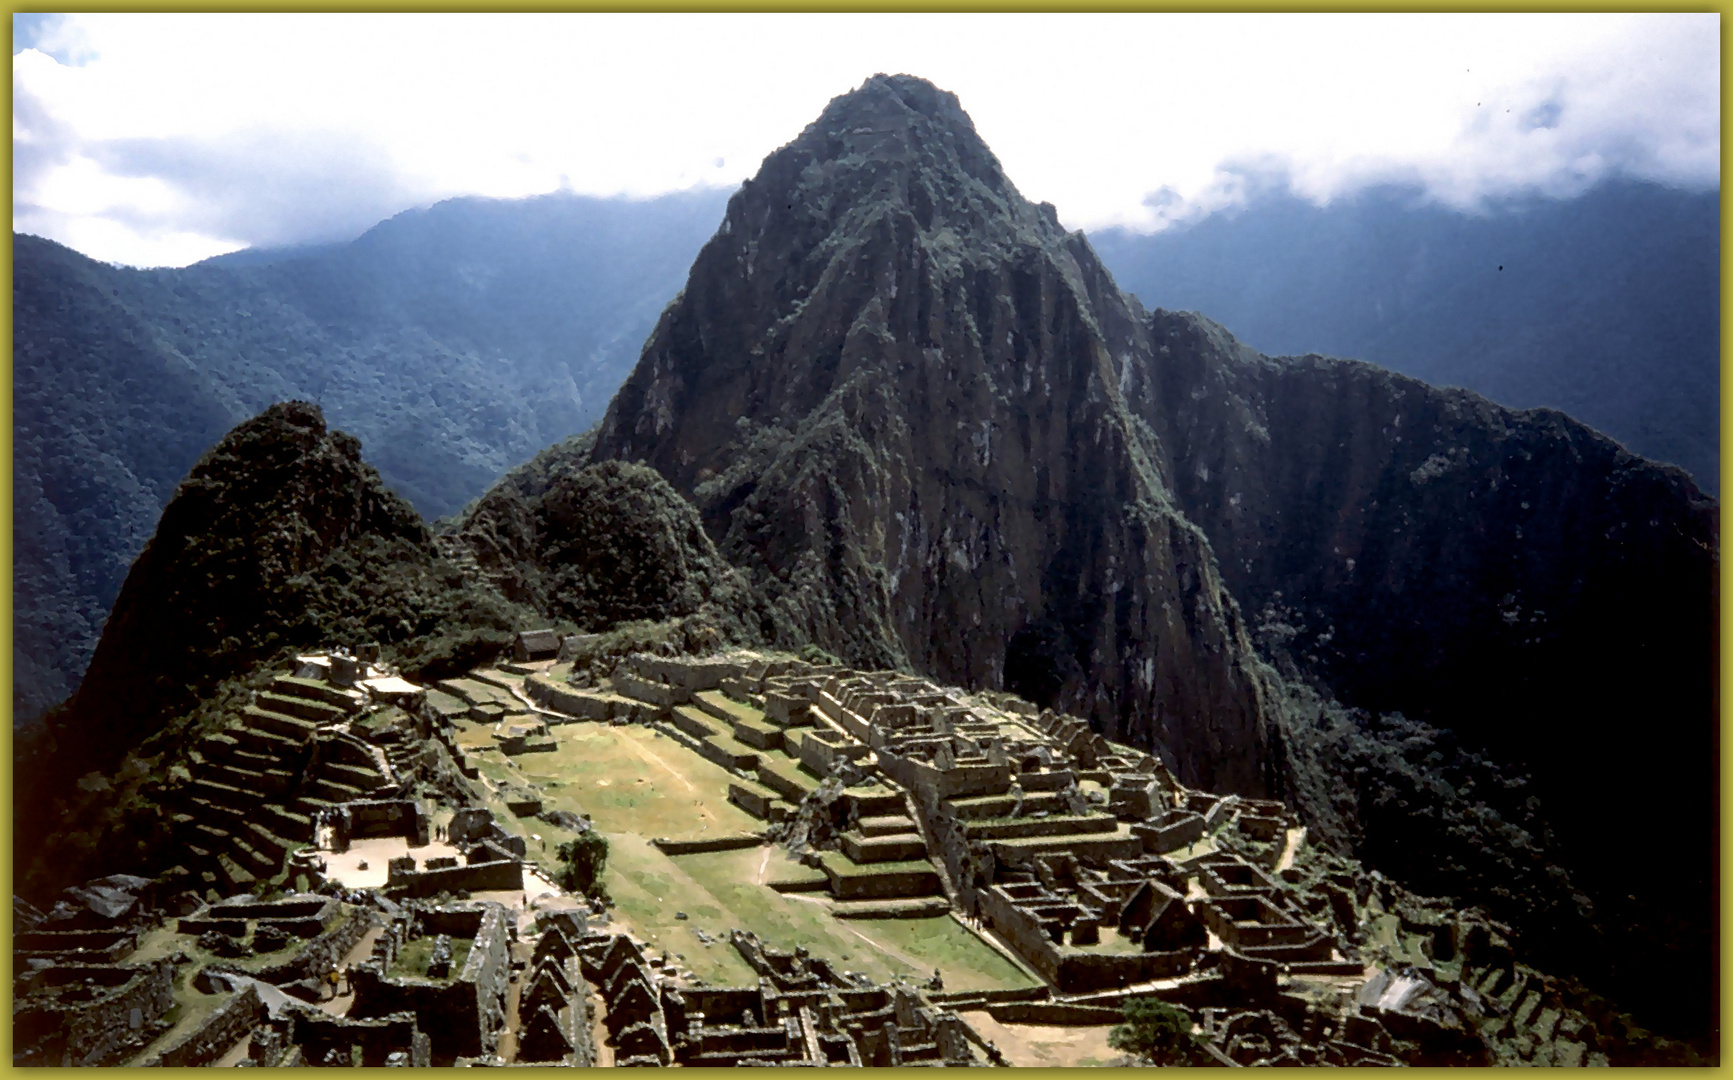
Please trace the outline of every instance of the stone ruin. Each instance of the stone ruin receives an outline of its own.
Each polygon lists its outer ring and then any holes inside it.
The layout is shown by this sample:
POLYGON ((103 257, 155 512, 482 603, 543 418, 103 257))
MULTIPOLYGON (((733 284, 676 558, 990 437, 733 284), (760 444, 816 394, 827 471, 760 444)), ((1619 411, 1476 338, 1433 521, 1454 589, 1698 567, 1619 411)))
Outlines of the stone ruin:
MULTIPOLYGON (((308 655, 198 748, 174 824, 187 860, 152 880, 115 875, 68 891, 46 914, 15 898, 15 1064, 209 1063, 242 1050, 252 1065, 497 1064, 512 1013, 510 1054, 523 1063, 651 1065, 980 1063, 1000 1059, 957 1012, 982 1007, 1002 1022, 1113 1023, 1128 997, 1157 996, 1187 1010, 1221 1064, 1478 1064, 1495 1060, 1601 1064, 1607 1042, 1588 1002, 1515 961, 1498 927, 1406 894, 1385 879, 1301 850, 1303 831, 1283 804, 1186 789, 1157 758, 1104 740, 1082 722, 997 694, 970 695, 896 672, 861 672, 745 653, 689 658, 638 654, 581 683, 555 682, 546 635, 524 635, 509 680, 482 670, 424 691, 379 668, 374 650, 308 655), (757 987, 708 987, 625 936, 593 930, 577 913, 544 914, 532 950, 500 905, 435 901, 434 894, 524 886, 525 837, 468 800, 456 776, 476 773, 450 732, 458 716, 493 724, 499 749, 518 754, 559 723, 643 723, 730 771, 729 799, 764 823, 764 832, 658 845, 671 852, 782 843, 823 876, 777 886, 824 890, 831 915, 842 919, 947 913, 1014 952, 1046 985, 1008 995, 869 983, 801 950, 782 952, 736 930, 730 942, 759 976, 757 987), (459 804, 444 834, 462 855, 417 870, 412 859, 393 860, 383 891, 329 896, 311 840, 333 851, 370 835, 427 842, 431 815, 407 791, 419 781, 459 804), (370 960, 348 973, 354 999, 345 1017, 315 1011, 323 976, 371 927, 383 925, 370 960), (227 996, 203 1024, 167 1036, 178 971, 191 962, 198 990, 227 996), (201 956, 130 962, 142 934, 167 924, 196 939, 201 956), (260 902, 243 887, 284 871, 325 891, 260 902), (1425 953, 1419 966, 1370 941, 1377 920, 1425 953), (428 953, 424 969, 400 970, 406 946, 428 953)), ((497 792, 515 815, 542 814, 538 796, 504 787, 497 792)))
POLYGON ((575 944, 582 978, 597 992, 615 1065, 714 1067, 724 1065, 830 1065, 975 1064, 983 1061, 985 1043, 953 1012, 928 1002, 913 986, 877 986, 867 980, 841 976, 823 959, 765 948, 753 935, 735 930, 730 941, 760 976, 758 986, 726 987, 697 983, 677 976, 625 935, 588 932, 575 944))

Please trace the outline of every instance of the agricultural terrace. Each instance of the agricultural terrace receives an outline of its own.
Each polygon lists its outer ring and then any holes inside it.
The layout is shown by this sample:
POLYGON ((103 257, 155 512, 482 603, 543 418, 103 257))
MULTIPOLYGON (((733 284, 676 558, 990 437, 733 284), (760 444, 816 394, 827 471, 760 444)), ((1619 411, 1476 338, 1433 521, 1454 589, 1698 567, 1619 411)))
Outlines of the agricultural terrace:
MULTIPOLYGON (((802 948, 881 982, 898 976, 925 981, 938 968, 949 990, 1034 986, 1039 981, 947 914, 909 919, 836 919, 823 892, 778 892, 768 883, 796 881, 821 884, 825 875, 791 859, 779 846, 767 845, 716 852, 669 856, 650 843, 653 838, 692 839, 758 832, 764 825, 727 799, 732 773, 646 726, 586 723, 552 727, 556 750, 508 757, 489 750, 477 755, 480 772, 492 782, 534 788, 546 809, 587 815, 611 843, 605 883, 615 903, 614 918, 651 947, 677 957, 700 979, 734 985, 755 983, 757 977, 727 942, 731 929, 750 930, 769 946, 786 949, 802 948)), ((523 822, 542 842, 532 841, 529 855, 552 873, 558 846, 574 834, 540 820, 523 822)), ((479 729, 464 739, 479 748, 487 745, 486 727, 460 723, 479 729)), ((776 753, 784 768, 796 768, 794 760, 776 753)))

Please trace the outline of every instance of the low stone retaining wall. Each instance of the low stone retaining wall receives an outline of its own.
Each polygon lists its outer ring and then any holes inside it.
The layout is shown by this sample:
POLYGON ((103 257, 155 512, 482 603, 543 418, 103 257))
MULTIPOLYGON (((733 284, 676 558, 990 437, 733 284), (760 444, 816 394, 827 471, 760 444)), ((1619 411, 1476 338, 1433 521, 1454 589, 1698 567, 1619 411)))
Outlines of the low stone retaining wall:
POLYGON ((582 690, 558 683, 542 674, 532 674, 524 680, 524 689, 529 698, 542 707, 582 720, 605 721, 620 713, 617 703, 602 693, 591 690, 582 690))
POLYGON ((993 1004, 1047 1000, 1051 994, 1051 989, 1044 985, 1025 987, 982 990, 930 991, 925 995, 935 1004, 966 1008, 970 1003, 983 1004, 993 1004))
POLYGON ((266 1010, 255 986, 251 982, 215 1010, 200 1026, 188 1032, 171 1046, 141 1064, 147 1066, 174 1067, 208 1067, 263 1020, 266 1010))
POLYGON ((671 840, 659 837, 652 840, 653 845, 667 855, 682 855, 750 848, 762 845, 765 841, 762 835, 754 833, 746 833, 719 836, 711 838, 684 840, 671 840))
POLYGON ((523 889, 523 864, 516 860, 496 860, 462 866, 430 870, 399 872, 390 879, 386 890, 393 896, 428 897, 443 892, 498 891, 519 890, 523 889))
POLYGON ((376 916, 372 911, 362 909, 351 912, 347 918, 307 943, 297 955, 284 963, 253 972, 224 964, 211 964, 212 971, 226 971, 276 985, 322 975, 333 968, 346 955, 374 924, 376 916))
MULTIPOLYGON (((200 934, 213 931, 236 937, 244 936, 248 920, 244 918, 220 918, 187 916, 178 919, 178 932, 184 934, 200 934)), ((323 932, 323 921, 316 917, 299 918, 263 919, 264 923, 286 932, 298 938, 312 938, 323 932)))
POLYGON ((1059 1026, 1095 1026, 1121 1023, 1124 1017, 1121 1009, 1047 1001, 988 1004, 987 1011, 994 1020, 1004 1023, 1026 1023, 1059 1026))

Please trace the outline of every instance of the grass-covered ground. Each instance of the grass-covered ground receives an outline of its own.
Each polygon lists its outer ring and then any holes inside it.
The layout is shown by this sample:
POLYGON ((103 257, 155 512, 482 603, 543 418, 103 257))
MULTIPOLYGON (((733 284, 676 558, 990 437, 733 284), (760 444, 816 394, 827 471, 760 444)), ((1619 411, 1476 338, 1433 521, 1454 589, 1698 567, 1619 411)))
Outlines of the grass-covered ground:
POLYGON ((732 774, 651 729, 636 725, 572 724, 553 728, 558 747, 554 752, 520 755, 513 766, 542 793, 545 806, 588 815, 605 834, 630 833, 645 837, 691 838, 760 831, 764 824, 726 799, 732 774))
MULTIPOLYGON (((1030 977, 950 917, 901 920, 836 920, 823 893, 785 895, 768 888, 767 881, 822 879, 822 872, 802 866, 771 846, 670 857, 649 843, 654 837, 693 838, 759 831, 764 825, 726 799, 732 774, 653 730, 635 725, 574 724, 553 728, 558 750, 483 763, 484 776, 534 785, 547 807, 588 815, 611 844, 604 882, 615 903, 615 916, 655 949, 681 958, 697 977, 721 984, 752 984, 757 978, 728 943, 728 933, 736 927, 754 932, 770 946, 786 949, 802 946, 840 966, 882 980, 900 976, 926 980, 937 967, 950 988, 981 988, 1031 985, 1030 977)), ((572 834, 539 820, 520 819, 518 827, 546 842, 530 841, 530 856, 553 871, 557 846, 572 834)))
POLYGON ((766 847, 672 857, 673 873, 657 877, 657 882, 695 906, 685 909, 693 919, 717 919, 700 923, 707 932, 721 937, 735 926, 756 933, 766 944, 788 950, 800 945, 847 970, 860 971, 878 980, 905 977, 925 979, 939 968, 948 988, 969 989, 1031 985, 1031 981, 1017 967, 949 916, 914 919, 838 920, 830 914, 828 901, 818 894, 780 894, 763 883, 796 874, 801 868, 779 849, 766 847))
MULTIPOLYGON (((437 938, 433 936, 425 936, 405 943, 399 951, 388 974, 392 977, 406 977, 425 978, 437 938)), ((473 944, 470 939, 452 938, 451 943, 452 951, 451 972, 452 978, 461 971, 473 944)))

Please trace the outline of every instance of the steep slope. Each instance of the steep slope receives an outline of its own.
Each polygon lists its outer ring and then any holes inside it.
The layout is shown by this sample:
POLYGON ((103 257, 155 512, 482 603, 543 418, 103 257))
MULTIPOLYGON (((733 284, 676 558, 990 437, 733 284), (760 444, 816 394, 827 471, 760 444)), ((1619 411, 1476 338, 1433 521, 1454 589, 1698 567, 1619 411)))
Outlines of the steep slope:
MULTIPOLYGON (((724 558, 748 571, 767 605, 765 636, 804 635, 858 664, 901 664, 972 687, 1004 687, 1087 716, 1104 732, 1164 751, 1187 782, 1294 796, 1325 834, 1376 853, 1376 863, 1520 916, 1532 942, 1661 1015, 1705 996, 1713 972, 1697 961, 1713 931, 1713 795, 1716 508, 1681 471, 1642 460, 1560 413, 1515 413, 1464 391, 1440 391, 1360 362, 1261 357, 1203 318, 1145 311, 1119 290, 1085 241, 1018 196, 952 97, 915 78, 879 76, 839 99, 741 189, 588 447, 573 446, 572 459, 645 461, 696 503, 724 558), (1648 822, 1612 790, 1654 807, 1674 797, 1683 814, 1658 849, 1674 871, 1643 882, 1606 856, 1606 843, 1647 849, 1648 822), (1631 752, 1635 717, 1664 733, 1631 752), (1378 722, 1328 703, 1332 695, 1351 709, 1412 713, 1378 722)), ((1701 1009, 1672 1019, 1704 1031, 1701 1009)))
POLYGON ((752 641, 758 631, 745 578, 722 560, 693 507, 656 472, 640 465, 608 462, 573 471, 560 471, 532 493, 506 482, 495 487, 466 514, 458 535, 492 585, 504 596, 550 616, 601 632, 625 622, 699 616, 737 641, 752 641))
POLYGON ((1148 236, 1113 228, 1091 234, 1091 242, 1120 285, 1150 306, 1203 312, 1226 326, 1242 341, 1270 355, 1316 353, 1361 358, 1437 385, 1466 387, 1507 406, 1558 408, 1621 441, 1639 455, 1684 466, 1706 492, 1719 491, 1720 219, 1718 192, 1683 191, 1637 181, 1613 180, 1571 199, 1525 198, 1499 201, 1472 215, 1423 203, 1417 191, 1379 187, 1318 207, 1281 190, 1254 191, 1244 207, 1148 236))
MULTIPOLYGON (((383 487, 376 472, 361 460, 358 440, 327 428, 318 407, 299 401, 272 406, 236 428, 208 452, 177 490, 155 534, 127 576, 81 689, 50 727, 55 736, 94 766, 120 754, 185 708, 220 680, 254 666, 279 648, 319 644, 336 632, 394 645, 433 633, 469 600, 455 568, 440 565, 429 530, 405 500, 383 487)), ((510 625, 503 607, 484 621, 503 629, 510 625)))
POLYGON ((1143 350, 1141 321, 1080 242, 1060 229, 1052 210, 1021 199, 952 96, 916 79, 876 77, 830 106, 797 140, 775 153, 731 201, 721 229, 697 258, 683 296, 666 312, 596 435, 595 458, 646 461, 696 502, 726 559, 751 572, 771 610, 767 633, 809 638, 863 665, 905 665, 971 686, 1014 686, 1043 702, 1088 716, 1106 733, 1170 749, 1186 782, 1249 793, 1265 791, 1271 766, 1262 685, 1237 608, 1224 591, 1204 536, 1177 512, 1150 465, 1151 441, 1123 405, 1119 382, 1128 354, 1143 350))
MULTIPOLYGON (((327 427, 317 407, 294 401, 272 407, 233 430, 203 458, 177 490, 155 534, 129 572, 78 696, 48 715, 45 733, 15 745, 14 826, 21 866, 32 876, 80 879, 80 872, 121 856, 108 844, 126 842, 122 828, 112 840, 68 805, 98 816, 119 813, 120 807, 79 795, 72 782, 87 773, 113 774, 124 758, 157 758, 164 771, 192 744, 188 715, 220 685, 296 648, 336 642, 380 641, 391 659, 411 670, 502 646, 534 615, 464 581, 457 567, 439 558, 425 523, 360 460, 357 440, 327 427)), ((129 808, 144 836, 153 836, 147 822, 158 819, 147 800, 129 808)))
POLYGON ((547 444, 593 425, 721 209, 721 194, 697 193, 644 202, 560 196, 514 201, 459 199, 395 217, 352 243, 299 251, 226 257, 181 270, 132 270, 102 265, 46 240, 14 236, 15 530, 18 628, 15 650, 15 717, 33 716, 75 690, 126 569, 142 547, 179 478, 226 429, 274 402, 299 397, 318 401, 335 422, 364 439, 386 482, 431 517, 454 512, 508 468, 547 444))
MULTIPOLYGON (((1607 937, 1591 961, 1600 974, 1665 1003, 1666 1012, 1708 1022, 1702 980, 1678 975, 1711 948, 1715 911, 1716 768, 1718 508, 1682 470, 1645 461, 1560 412, 1506 410, 1462 390, 1443 390, 1360 363, 1314 357, 1267 359, 1238 344, 1220 327, 1195 315, 1155 312, 1149 321, 1160 359, 1126 396, 1158 432, 1177 503, 1208 535, 1230 590, 1246 608, 1261 651, 1348 703, 1449 729, 1456 743, 1527 772, 1550 827, 1552 858, 1570 869, 1575 887, 1595 900, 1594 920, 1607 937), (1673 870, 1663 877, 1634 875, 1608 852, 1638 850, 1673 870), (1664 830, 1646 808, 1669 806, 1664 830)), ((1423 872, 1436 851, 1383 852, 1385 869, 1423 872)))

